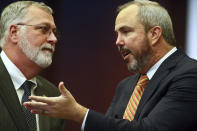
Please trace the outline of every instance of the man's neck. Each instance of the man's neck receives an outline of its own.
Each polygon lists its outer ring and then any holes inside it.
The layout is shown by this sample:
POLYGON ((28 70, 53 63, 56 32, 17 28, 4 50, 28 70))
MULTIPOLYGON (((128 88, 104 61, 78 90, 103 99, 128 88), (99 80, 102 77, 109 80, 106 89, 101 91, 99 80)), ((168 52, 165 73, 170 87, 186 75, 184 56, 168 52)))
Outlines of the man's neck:
POLYGON ((146 64, 145 68, 139 72, 142 74, 146 74, 149 70, 151 68, 162 58, 170 51, 175 47, 170 45, 168 46, 167 46, 164 48, 159 48, 160 50, 153 51, 153 55, 148 62, 150 63, 148 64, 146 64))
POLYGON ((6 55, 12 62, 12 63, 16 65, 16 66, 23 74, 28 80, 36 76, 36 75, 43 69, 40 67, 32 61, 27 58, 28 57, 23 54, 15 52, 14 54, 10 53, 10 51, 4 50, 4 51, 6 55))

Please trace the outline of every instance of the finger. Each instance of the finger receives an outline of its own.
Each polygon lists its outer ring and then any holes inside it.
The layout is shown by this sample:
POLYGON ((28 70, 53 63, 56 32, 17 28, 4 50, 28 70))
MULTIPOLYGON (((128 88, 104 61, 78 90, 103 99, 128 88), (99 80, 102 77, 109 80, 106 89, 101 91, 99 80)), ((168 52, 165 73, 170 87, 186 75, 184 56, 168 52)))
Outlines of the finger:
POLYGON ((31 113, 36 114, 44 115, 43 111, 41 110, 33 109, 32 108, 31 113))
POLYGON ((36 114, 45 114, 43 112, 44 110, 37 109, 33 109, 32 108, 31 113, 36 114))
POLYGON ((69 92, 64 85, 64 82, 60 82, 58 87, 61 94, 65 96, 65 94, 66 96, 69 92))
POLYGON ((26 109, 30 110, 35 109, 39 110, 43 110, 47 108, 48 104, 40 102, 24 102, 24 104, 22 105, 24 105, 26 109))
POLYGON ((41 102, 49 104, 51 103, 51 101, 49 97, 35 96, 29 96, 29 99, 39 102, 41 102))
POLYGON ((30 110, 31 108, 31 102, 24 102, 23 104, 26 109, 30 110))
POLYGON ((35 109, 31 110, 31 113, 36 114, 47 116, 50 116, 50 113, 49 112, 45 110, 40 110, 35 109))

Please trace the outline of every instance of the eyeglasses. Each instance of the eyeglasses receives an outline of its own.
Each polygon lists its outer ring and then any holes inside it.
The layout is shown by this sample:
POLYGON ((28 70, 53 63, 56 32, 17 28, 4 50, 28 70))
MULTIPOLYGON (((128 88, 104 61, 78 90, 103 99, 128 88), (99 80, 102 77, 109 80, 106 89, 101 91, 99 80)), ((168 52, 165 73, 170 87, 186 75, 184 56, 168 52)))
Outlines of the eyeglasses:
POLYGON ((59 36, 55 27, 55 29, 50 29, 52 28, 48 25, 40 24, 35 25, 20 23, 19 23, 15 25, 28 26, 32 26, 37 30, 39 30, 44 34, 48 36, 50 36, 52 32, 53 32, 53 33, 57 38, 59 36))

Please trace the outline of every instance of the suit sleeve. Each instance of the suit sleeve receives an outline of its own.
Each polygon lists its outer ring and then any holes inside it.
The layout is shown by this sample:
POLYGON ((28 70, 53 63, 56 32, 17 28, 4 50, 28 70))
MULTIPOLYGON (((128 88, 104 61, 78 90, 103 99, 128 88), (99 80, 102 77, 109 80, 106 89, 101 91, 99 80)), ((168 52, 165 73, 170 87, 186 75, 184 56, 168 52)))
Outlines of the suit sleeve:
POLYGON ((148 112, 144 114, 146 114, 143 118, 138 121, 134 120, 130 122, 128 120, 124 120, 120 118, 115 118, 111 116, 106 116, 96 112, 92 110, 89 111, 86 122, 85 131, 191 131, 197 129, 195 125, 197 121, 197 75, 196 70, 194 74, 192 72, 176 76, 168 83, 164 86, 167 86, 167 90, 158 102, 151 107, 152 109, 148 112))

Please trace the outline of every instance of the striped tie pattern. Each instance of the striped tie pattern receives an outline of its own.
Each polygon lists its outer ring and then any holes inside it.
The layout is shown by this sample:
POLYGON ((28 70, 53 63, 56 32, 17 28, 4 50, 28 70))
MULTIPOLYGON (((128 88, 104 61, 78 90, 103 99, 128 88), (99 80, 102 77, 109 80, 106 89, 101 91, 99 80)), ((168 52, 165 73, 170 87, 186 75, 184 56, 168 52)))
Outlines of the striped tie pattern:
POLYGON ((139 102, 143 93, 145 87, 149 80, 147 76, 148 75, 141 75, 140 79, 139 79, 137 84, 132 94, 127 106, 124 114, 123 119, 128 119, 126 120, 132 121, 134 119, 135 113, 137 109, 139 102))

